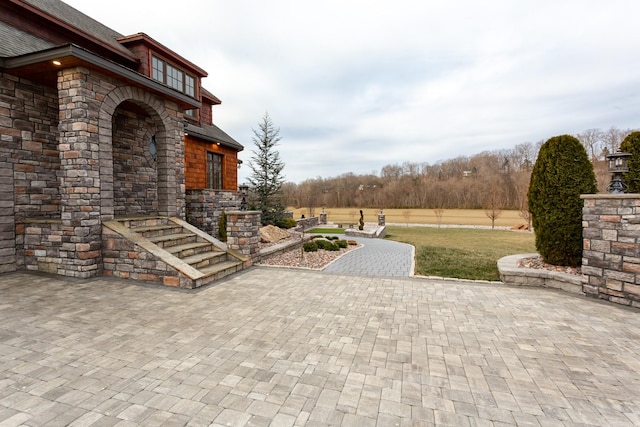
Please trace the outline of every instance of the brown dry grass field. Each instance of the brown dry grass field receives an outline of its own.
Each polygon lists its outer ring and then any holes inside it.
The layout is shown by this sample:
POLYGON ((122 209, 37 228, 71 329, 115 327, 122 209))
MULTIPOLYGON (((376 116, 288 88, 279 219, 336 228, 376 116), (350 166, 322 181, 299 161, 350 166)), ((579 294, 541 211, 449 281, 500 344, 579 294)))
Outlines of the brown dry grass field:
MULTIPOLYGON (((438 224, 438 220, 433 209, 384 209, 386 224, 438 224)), ((441 219, 441 224, 491 226, 491 221, 483 209, 444 209, 441 219)), ((325 208, 328 222, 333 223, 356 224, 360 218, 359 209, 353 208, 325 208)), ((527 223, 520 215, 520 211, 514 210, 504 210, 501 215, 495 222, 495 226, 510 227, 527 223)), ((308 208, 288 209, 293 212, 294 218, 299 219, 303 213, 306 217, 317 216, 322 212, 322 208, 315 208, 312 216, 308 208)), ((366 223, 377 223, 379 209, 363 208, 364 219, 366 223)))

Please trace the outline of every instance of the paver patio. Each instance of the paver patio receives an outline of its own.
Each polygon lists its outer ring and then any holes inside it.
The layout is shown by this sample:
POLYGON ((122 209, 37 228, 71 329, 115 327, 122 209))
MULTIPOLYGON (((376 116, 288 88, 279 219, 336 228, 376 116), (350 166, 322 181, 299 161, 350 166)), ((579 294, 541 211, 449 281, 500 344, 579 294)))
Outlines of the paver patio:
POLYGON ((196 291, 185 291, 105 278, 78 280, 21 273, 0 276, 0 425, 63 426, 299 425, 388 426, 421 425, 483 426, 522 425, 543 426, 640 425, 640 313, 636 310, 551 290, 415 278, 361 277, 289 269, 253 268, 214 286, 196 291))

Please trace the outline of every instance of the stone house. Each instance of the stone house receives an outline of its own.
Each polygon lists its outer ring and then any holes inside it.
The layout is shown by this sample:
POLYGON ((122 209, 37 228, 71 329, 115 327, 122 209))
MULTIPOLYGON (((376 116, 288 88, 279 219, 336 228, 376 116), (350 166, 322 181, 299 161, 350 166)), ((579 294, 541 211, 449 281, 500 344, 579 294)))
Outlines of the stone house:
POLYGON ((239 209, 240 199, 237 189, 238 152, 244 147, 214 124, 211 109, 221 101, 200 84, 207 72, 144 33, 124 36, 58 0, 3 0, 0 4, 0 228, 0 273, 26 269, 84 278, 104 274, 154 281, 174 286, 195 287, 238 270, 248 262, 206 233, 214 233, 219 211, 239 209))

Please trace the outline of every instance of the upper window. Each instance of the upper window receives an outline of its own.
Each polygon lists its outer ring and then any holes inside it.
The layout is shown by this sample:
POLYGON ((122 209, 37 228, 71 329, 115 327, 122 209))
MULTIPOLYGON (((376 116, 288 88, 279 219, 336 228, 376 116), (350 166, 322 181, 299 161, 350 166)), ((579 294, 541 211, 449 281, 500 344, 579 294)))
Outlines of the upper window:
POLYGON ((195 78, 165 61, 154 56, 152 56, 152 78, 192 97, 195 97, 195 78))
POLYGON ((207 187, 211 189, 222 189, 222 172, 223 156, 217 153, 207 152, 207 187))

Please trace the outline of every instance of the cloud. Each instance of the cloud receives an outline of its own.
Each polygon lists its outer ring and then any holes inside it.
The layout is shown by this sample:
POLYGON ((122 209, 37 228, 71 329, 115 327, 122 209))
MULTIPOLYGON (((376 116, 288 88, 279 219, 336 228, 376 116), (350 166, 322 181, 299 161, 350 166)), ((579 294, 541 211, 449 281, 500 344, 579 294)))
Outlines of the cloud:
MULTIPOLYGON (((639 57, 636 46, 640 31, 636 24, 640 3, 623 0, 569 0, 525 2, 506 0, 399 1, 330 0, 312 3, 293 0, 256 1, 192 0, 186 8, 164 0, 131 2, 112 0, 108 9, 98 0, 68 0, 68 3, 122 33, 144 32, 210 72, 203 84, 224 102, 212 112, 215 122, 247 148, 240 156, 246 163, 251 157, 253 130, 267 110, 283 136, 279 149, 286 166, 284 170, 287 179, 298 182, 308 178, 336 176, 345 173, 370 173, 386 165, 408 161, 434 163, 441 160, 545 139, 558 134, 580 132, 589 128, 640 128, 639 57)), ((250 168, 241 168, 241 180, 250 168)))

